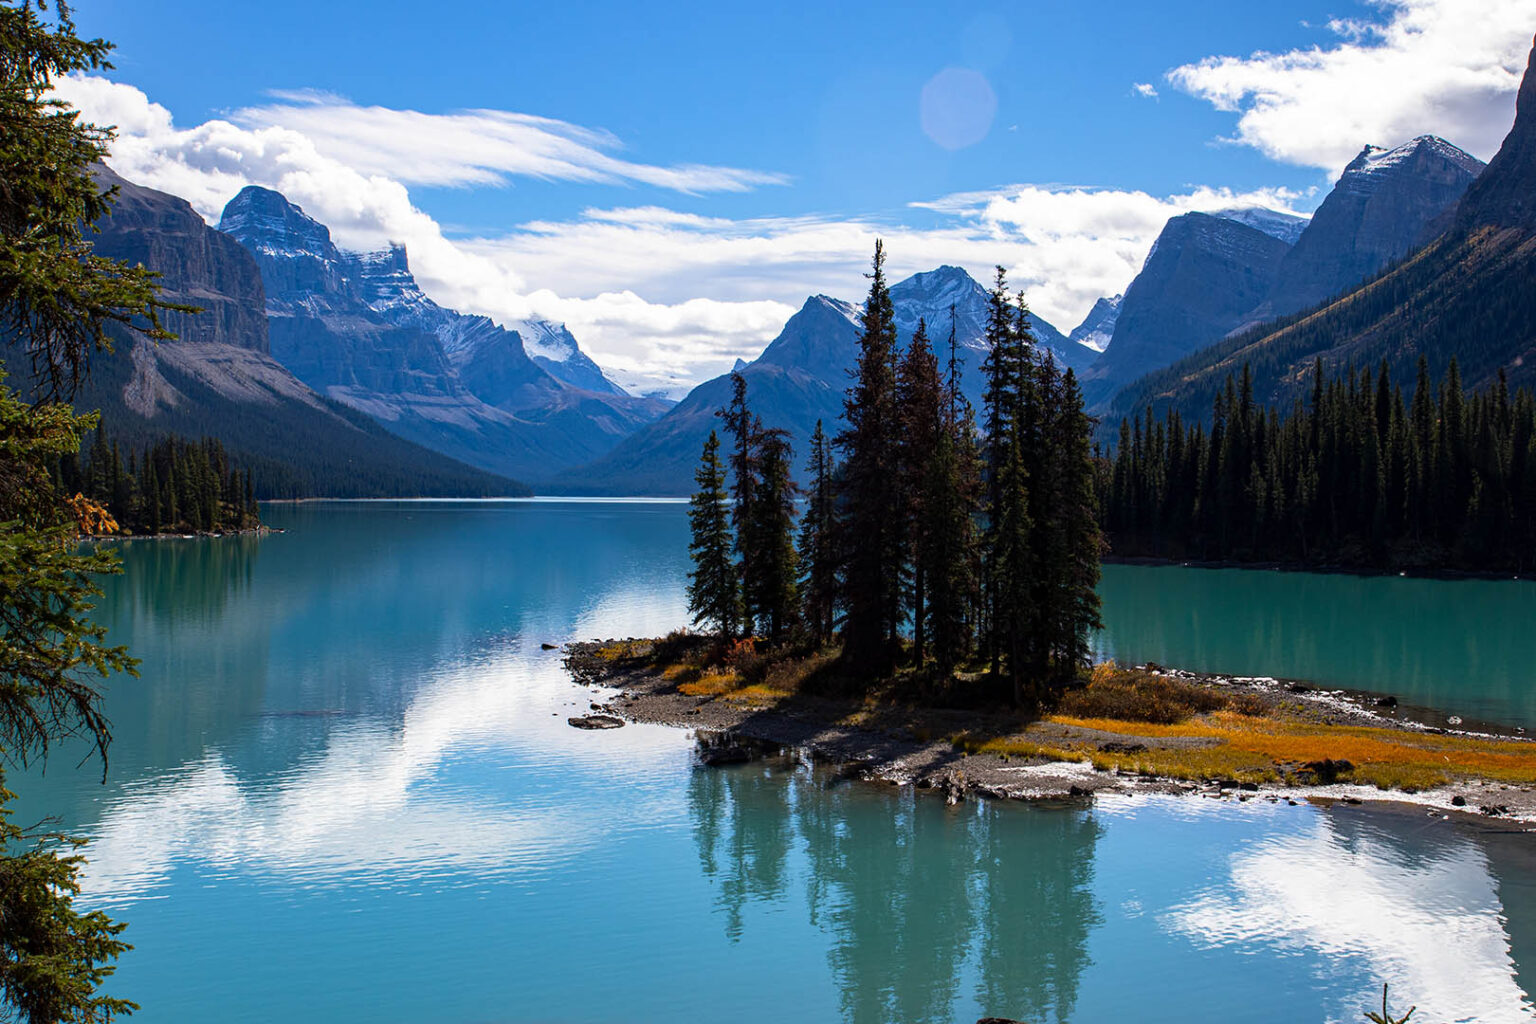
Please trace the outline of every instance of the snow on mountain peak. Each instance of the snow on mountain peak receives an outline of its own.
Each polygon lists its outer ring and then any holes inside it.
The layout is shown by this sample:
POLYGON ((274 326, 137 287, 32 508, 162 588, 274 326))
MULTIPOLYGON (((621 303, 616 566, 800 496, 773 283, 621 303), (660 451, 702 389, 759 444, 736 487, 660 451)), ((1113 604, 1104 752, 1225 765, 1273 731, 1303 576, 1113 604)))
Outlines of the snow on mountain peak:
POLYGON ((1431 153, 1456 165, 1474 175, 1478 174, 1483 166, 1482 162, 1448 141, 1433 135, 1421 135, 1400 146, 1390 149, 1369 145, 1365 146, 1361 152, 1345 169, 1345 176, 1366 177, 1388 173, 1413 158, 1422 151, 1431 153))
POLYGON ((1247 206, 1211 212, 1211 216, 1243 224, 1285 242, 1289 245, 1294 245, 1309 222, 1307 217, 1257 206, 1247 206))

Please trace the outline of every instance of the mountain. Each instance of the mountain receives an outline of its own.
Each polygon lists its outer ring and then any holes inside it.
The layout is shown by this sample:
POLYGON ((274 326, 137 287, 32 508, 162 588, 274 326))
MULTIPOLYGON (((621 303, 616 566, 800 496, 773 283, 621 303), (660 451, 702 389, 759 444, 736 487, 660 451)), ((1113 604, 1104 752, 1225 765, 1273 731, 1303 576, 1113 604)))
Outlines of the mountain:
POLYGON ((558 379, 572 386, 601 394, 630 397, 627 391, 609 379, 598 365, 581 350, 575 338, 565 325, 545 320, 522 320, 507 325, 520 336, 525 350, 534 363, 558 379))
MULTIPOLYGON (((767 426, 788 429, 800 459, 808 455, 808 440, 819 418, 830 437, 840 429, 843 402, 858 351, 860 306, 819 294, 809 298, 756 360, 737 369, 747 382, 749 405, 767 426)), ((701 383, 661 419, 639 430, 599 460, 556 478, 549 487, 557 493, 676 495, 690 493, 702 443, 719 422, 715 414, 731 397, 729 374, 701 383)), ((984 383, 981 371, 988 293, 961 268, 945 266, 909 278, 890 287, 900 345, 906 346, 920 319, 926 320, 935 345, 943 360, 953 305, 962 389, 979 408, 984 383)), ((1031 317, 1037 339, 1067 365, 1083 365, 1095 352, 1068 339, 1043 319, 1031 317)))
POLYGON ((349 255, 361 293, 372 311, 396 326, 417 328, 436 337, 451 368, 447 372, 480 401, 541 429, 546 445, 568 445, 575 453, 530 472, 546 474, 600 455, 639 426, 654 421, 673 404, 662 400, 632 396, 607 378, 563 325, 540 320, 515 321, 505 327, 484 316, 465 314, 439 306, 425 295, 411 274, 405 249, 394 245, 385 251, 349 255))
POLYGON ((1320 357, 1329 373, 1348 366, 1373 367, 1385 360, 1397 382, 1411 389, 1416 360, 1423 353, 1438 376, 1454 355, 1465 383, 1478 388, 1494 383, 1502 369, 1512 384, 1536 384, 1536 74, 1528 67, 1518 95, 1516 120, 1497 155, 1467 189, 1449 222, 1450 229, 1410 256, 1324 306, 1242 333, 1135 383, 1116 397, 1107 419, 1113 422, 1146 406, 1179 408, 1186 417, 1206 417, 1216 389, 1247 363, 1253 370, 1256 398, 1283 405, 1303 396, 1310 386, 1312 362, 1320 357))
POLYGON ((1263 219, 1242 210, 1245 220, 1262 224, 1264 229, 1219 214, 1189 213, 1170 219, 1157 239, 1143 267, 1124 295, 1109 345, 1083 376, 1085 399, 1091 407, 1102 407, 1125 383, 1217 341, 1243 322, 1244 316, 1267 298, 1275 283, 1283 257, 1291 247, 1283 231, 1276 237, 1282 214, 1263 219))
POLYGON ((1282 262, 1275 288, 1261 313, 1250 318, 1256 322, 1297 312, 1343 293, 1429 241, 1426 235, 1459 200, 1484 167, 1483 163, 1448 142, 1433 136, 1422 136, 1391 151, 1368 145, 1347 167, 1282 262))
POLYGON ((485 318, 445 309, 426 297, 413 278, 402 246, 371 254, 343 252, 333 242, 327 229, 277 192, 253 186, 245 188, 226 206, 219 227, 254 255, 265 286, 272 354, 310 387, 373 418, 394 434, 492 472, 530 478, 584 462, 608 450, 620 437, 663 412, 664 404, 607 390, 601 393, 576 388, 548 372, 529 357, 518 334, 485 318))
POLYGON ((1069 340, 1101 354, 1109 344, 1124 298, 1123 293, 1109 298, 1102 297, 1097 300, 1081 324, 1070 333, 1069 340))
MULTIPOLYGON (((950 324, 950 309, 955 309, 956 337, 967 365, 978 368, 986 353, 983 340, 988 312, 989 292, 960 267, 945 265, 931 271, 916 274, 890 287, 901 344, 906 344, 920 319, 925 320, 936 351, 946 343, 950 324)), ((1096 357, 1095 352, 1069 339, 1048 322, 1031 313, 1030 324, 1038 344, 1050 351, 1059 364, 1081 373, 1096 357)), ((966 374, 965 383, 973 403, 979 403, 981 388, 980 374, 966 374)))
POLYGON ((94 243, 101 254, 140 263, 161 274, 162 293, 168 300, 202 306, 202 314, 167 314, 166 326, 178 334, 177 340, 153 343, 116 329, 117 351, 93 358, 91 375, 75 400, 80 408, 100 408, 110 435, 134 448, 170 433, 219 437, 239 464, 251 468, 264 497, 527 494, 524 486, 465 466, 394 437, 364 417, 317 394, 271 357, 262 278, 254 259, 236 241, 208 227, 185 200, 130 183, 102 164, 95 172, 99 184, 119 189, 112 215, 101 222, 94 243))

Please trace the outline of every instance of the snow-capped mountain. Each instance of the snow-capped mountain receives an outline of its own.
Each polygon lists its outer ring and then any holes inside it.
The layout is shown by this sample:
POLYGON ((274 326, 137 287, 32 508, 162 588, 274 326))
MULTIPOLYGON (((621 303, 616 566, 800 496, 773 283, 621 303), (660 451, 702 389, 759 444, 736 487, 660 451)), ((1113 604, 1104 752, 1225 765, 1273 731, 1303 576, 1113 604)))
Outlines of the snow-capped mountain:
MULTIPOLYGON (((270 496, 331 495, 336 496, 522 494, 526 489, 400 439, 369 417, 325 399, 273 356, 272 337, 283 346, 290 317, 274 325, 266 307, 266 287, 257 258, 235 239, 208 226, 184 199, 131 183, 101 164, 93 170, 99 186, 118 189, 112 213, 101 221, 93 243, 100 254, 143 265, 158 274, 164 300, 201 307, 201 314, 164 313, 161 322, 178 337, 154 343, 111 328, 119 343, 116 352, 98 354, 80 401, 100 411, 113 436, 133 447, 174 433, 217 436, 237 459, 278 469, 264 482, 270 496)), ((235 220, 242 230, 260 232, 266 254, 283 253, 281 286, 302 280, 334 284, 339 272, 329 257, 327 232, 281 206, 252 203, 235 220)))
MULTIPOLYGON (((799 457, 806 456, 808 440, 819 420, 830 437, 840 429, 843 404, 861 333, 861 305, 824 295, 810 296, 758 358, 735 368, 747 382, 749 404, 766 426, 787 429, 799 457)), ((714 413, 732 397, 729 374, 699 385, 663 417, 623 441, 607 455, 556 480, 555 489, 576 493, 689 494, 701 444, 719 422, 714 413)), ((979 409, 984 383, 982 371, 988 292, 959 267, 946 266, 908 278, 890 287, 899 345, 907 345, 920 319, 926 321, 935 348, 944 360, 953 306, 961 389, 979 409)), ((1037 340, 1066 366, 1080 365, 1096 353, 1067 339, 1043 319, 1032 318, 1037 340)))
MULTIPOLYGON (((967 351, 967 361, 978 366, 985 355, 984 335, 988 316, 989 292, 962 268, 947 265, 916 274, 890 287, 897 327, 903 343, 910 338, 920 319, 926 322, 929 335, 937 351, 945 344, 950 329, 952 308, 957 344, 967 351)), ((1081 372, 1098 354, 1070 340, 1048 322, 1031 312, 1030 321, 1037 343, 1050 351, 1060 365, 1081 372)))
POLYGON ((637 426, 660 415, 666 403, 630 397, 610 384, 601 393, 570 384, 536 363, 525 350, 521 336, 483 316, 462 314, 434 303, 415 282, 403 246, 370 253, 348 253, 335 246, 327 229, 276 192, 249 186, 227 205, 220 227, 255 255, 264 283, 274 356, 313 388, 371 416, 397 434, 468 463, 523 479, 539 479, 602 453, 637 426))
POLYGON ((1112 336, 1124 297, 1123 293, 1110 297, 1102 297, 1097 300, 1083 321, 1068 336, 1069 340, 1100 354, 1107 347, 1112 336))
POLYGON ((1261 207, 1252 206, 1231 208, 1212 212, 1212 216, 1241 223, 1260 231, 1289 245, 1295 244, 1309 223, 1308 217, 1261 207))
POLYGON ((1258 321, 1300 311, 1343 292, 1409 254, 1446 228, 1444 220, 1482 170, 1482 162, 1437 136, 1422 136, 1389 151, 1368 145, 1347 167, 1281 265, 1276 286, 1266 305, 1248 319, 1258 321))
POLYGON ((628 392, 608 377, 602 369, 581 350, 575 338, 564 324, 545 320, 522 320, 507 323, 507 327, 517 332, 522 339, 525 351, 535 363, 557 378, 573 386, 595 392, 627 396, 628 392))

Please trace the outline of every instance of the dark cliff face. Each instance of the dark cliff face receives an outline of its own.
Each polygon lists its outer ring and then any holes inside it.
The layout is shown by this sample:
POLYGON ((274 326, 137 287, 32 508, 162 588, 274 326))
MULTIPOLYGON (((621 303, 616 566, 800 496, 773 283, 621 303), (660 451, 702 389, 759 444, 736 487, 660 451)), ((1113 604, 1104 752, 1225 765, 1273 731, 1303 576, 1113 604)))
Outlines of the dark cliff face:
POLYGON ((1455 226, 1383 274, 1351 290, 1310 316, 1238 334, 1172 367, 1137 381, 1117 395, 1109 421, 1140 413, 1145 406, 1178 409, 1188 420, 1209 416, 1212 398, 1229 375, 1249 363, 1254 369, 1254 392, 1261 402, 1284 405, 1305 395, 1314 361, 1321 360, 1327 373, 1385 363, 1395 380, 1410 387, 1419 357, 1427 357, 1432 375, 1441 375, 1454 356, 1464 383, 1474 388, 1492 387, 1503 375, 1510 386, 1536 384, 1536 235, 1536 68, 1528 68, 1520 91, 1515 124, 1498 153, 1468 189, 1455 215, 1455 226))
POLYGON ((166 300, 202 307, 203 313, 192 315, 165 313, 164 324, 184 342, 225 344, 261 352, 269 351, 268 326, 263 310, 264 292, 260 271, 249 253, 231 238, 211 229, 185 200, 130 183, 102 164, 93 171, 100 186, 116 186, 119 194, 111 216, 100 222, 94 241, 96 250, 103 255, 145 265, 161 274, 162 295, 166 300))
POLYGON ((1518 95, 1515 122, 1499 151, 1479 178, 1468 190, 1458 212, 1457 227, 1468 230, 1485 227, 1536 229, 1536 72, 1536 45, 1534 45, 1518 95))
POLYGON ((1290 252, 1284 257, 1267 313, 1279 317, 1311 307, 1358 284, 1427 243, 1433 225, 1443 224, 1442 215, 1459 201, 1483 168, 1482 162, 1440 138, 1426 135, 1389 152, 1369 146, 1348 166, 1290 252))
POLYGON ((1084 392, 1091 405, 1104 402, 1123 384, 1217 341, 1242 323, 1244 316, 1267 298, 1275 284, 1281 261, 1290 248, 1286 242, 1245 224, 1201 213, 1190 213, 1169 220, 1141 271, 1125 294, 1109 347, 1085 375, 1084 392))
POLYGON ((392 325, 368 307, 353 260, 336 248, 327 230, 278 193, 252 186, 241 191, 225 208, 219 229, 253 255, 265 286, 272 354, 299 378, 322 393, 351 388, 394 395, 413 394, 449 397, 464 394, 436 338, 416 327, 392 325))

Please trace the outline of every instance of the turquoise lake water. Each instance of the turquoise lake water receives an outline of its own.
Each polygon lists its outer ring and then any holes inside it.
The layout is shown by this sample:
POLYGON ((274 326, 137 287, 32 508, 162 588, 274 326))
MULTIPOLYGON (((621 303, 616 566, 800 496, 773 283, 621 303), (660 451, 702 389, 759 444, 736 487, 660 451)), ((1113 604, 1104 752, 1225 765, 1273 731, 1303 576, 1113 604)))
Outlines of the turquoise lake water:
MULTIPOLYGON (((679 504, 535 501, 305 504, 267 510, 281 536, 123 544, 126 575, 110 581, 99 618, 143 660, 142 678, 115 683, 107 704, 116 730, 109 781, 57 754, 43 777, 17 778, 22 816, 50 811, 91 838, 84 900, 128 921, 134 946, 108 989, 144 1005, 136 1021, 971 1021, 988 1014, 1038 1021, 1358 1021, 1387 980, 1418 1022, 1536 1020, 1536 842, 1407 813, 1138 797, 1047 808, 979 802, 949 808, 929 794, 861 783, 784 758, 724 769, 697 768, 687 732, 645 725, 589 734, 564 723, 593 696, 573 686, 543 642, 664 632, 685 622, 686 518, 679 504)), ((1380 689, 1470 715, 1535 724, 1531 583, 1370 579, 1108 566, 1103 651, 1121 658, 1380 689)))

